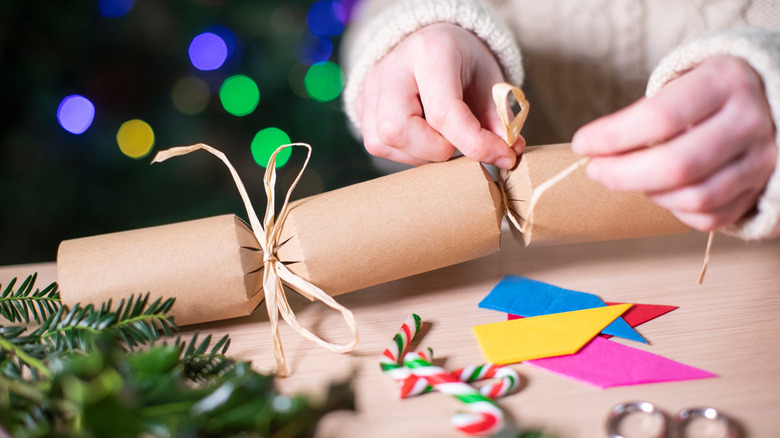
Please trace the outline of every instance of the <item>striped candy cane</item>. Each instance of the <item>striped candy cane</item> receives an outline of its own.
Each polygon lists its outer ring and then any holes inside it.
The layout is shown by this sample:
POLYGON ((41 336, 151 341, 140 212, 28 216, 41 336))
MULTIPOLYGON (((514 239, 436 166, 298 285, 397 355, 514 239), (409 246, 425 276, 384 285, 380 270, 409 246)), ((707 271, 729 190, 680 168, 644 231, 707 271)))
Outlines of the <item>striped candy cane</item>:
POLYGON ((417 353, 411 352, 404 357, 404 365, 410 370, 412 374, 425 380, 439 392, 451 395, 466 404, 469 412, 458 412, 450 419, 453 426, 465 433, 473 435, 488 435, 497 431, 503 427, 504 416, 503 412, 495 402, 466 383, 462 382, 445 370, 432 364, 417 353))
MULTIPOLYGON (((422 326, 421 318, 415 314, 411 314, 404 322, 400 329, 393 337, 393 341, 385 350, 380 358, 380 367, 384 374, 396 381, 398 385, 401 399, 409 395, 419 394, 425 392, 428 387, 428 382, 413 375, 408 368, 403 365, 402 360, 403 356, 411 341, 420 330, 422 326)), ((428 354, 421 352, 421 355, 432 361, 432 350, 429 349, 428 354)))
POLYGON ((468 366, 450 373, 460 381, 465 382, 471 382, 495 378, 500 379, 496 382, 480 387, 480 392, 484 395, 493 399, 505 396, 513 392, 517 389, 519 381, 519 377, 516 371, 512 368, 508 366, 502 366, 489 363, 477 366, 468 366))
MULTIPOLYGON (((404 322, 400 329, 393 338, 393 342, 386 348, 380 359, 380 367, 385 374, 397 382, 399 390, 399 398, 404 398, 432 391, 433 387, 425 380, 411 373, 409 369, 402 364, 401 360, 411 341, 421 329, 422 325, 421 317, 412 313, 404 322)), ((508 366, 499 366, 488 363, 480 366, 471 366, 460 369, 452 373, 457 379, 463 382, 471 382, 493 378, 499 378, 498 382, 483 386, 480 391, 483 395, 493 398, 502 397, 514 391, 517 387, 519 378, 515 370, 508 366)), ((432 362, 432 351, 429 347, 426 351, 417 352, 428 362, 432 362)))

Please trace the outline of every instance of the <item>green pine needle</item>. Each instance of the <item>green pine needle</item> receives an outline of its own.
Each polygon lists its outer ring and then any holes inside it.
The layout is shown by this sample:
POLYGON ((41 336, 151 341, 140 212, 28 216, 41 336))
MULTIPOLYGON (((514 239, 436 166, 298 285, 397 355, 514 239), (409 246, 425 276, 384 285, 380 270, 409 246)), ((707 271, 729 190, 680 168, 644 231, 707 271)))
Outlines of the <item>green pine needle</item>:
MULTIPOLYGON (((10 281, 0 297, 0 315, 11 322, 21 322, 23 319, 26 324, 30 322, 30 313, 35 322, 40 324, 43 319, 56 312, 61 306, 60 294, 57 283, 53 283, 42 290, 36 289, 33 291, 34 285, 37 278, 37 273, 27 277, 22 283, 17 290, 13 289, 16 283, 17 277, 10 281)), ((2 286, 0 283, 0 290, 2 286)))

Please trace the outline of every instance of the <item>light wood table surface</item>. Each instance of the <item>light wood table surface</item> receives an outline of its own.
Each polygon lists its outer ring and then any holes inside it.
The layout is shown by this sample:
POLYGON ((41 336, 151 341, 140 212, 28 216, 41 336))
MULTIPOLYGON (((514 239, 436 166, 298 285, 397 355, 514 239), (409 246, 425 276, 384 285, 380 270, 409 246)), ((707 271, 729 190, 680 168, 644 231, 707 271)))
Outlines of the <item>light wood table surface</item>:
MULTIPOLYGON (((738 420, 748 437, 780 437, 780 240, 751 244, 721 235, 716 236, 710 266, 703 286, 695 284, 706 241, 706 234, 692 232, 682 235, 524 249, 505 232, 500 253, 455 266, 339 296, 337 300, 355 313, 362 339, 355 352, 345 356, 323 349, 302 338, 282 321, 281 333, 293 376, 277 381, 282 392, 320 394, 332 378, 353 378, 358 412, 333 412, 320 423, 319 438, 373 437, 463 437, 449 425, 449 417, 462 407, 452 398, 436 392, 399 401, 394 383, 380 372, 377 359, 409 313, 419 313, 426 326, 418 346, 431 346, 447 370, 485 362, 471 329, 474 325, 505 320, 505 314, 477 308, 477 304, 506 274, 520 275, 566 288, 596 294, 608 301, 677 305, 678 309, 637 328, 650 345, 621 340, 617 341, 718 374, 718 378, 613 388, 602 390, 520 364, 514 366, 521 376, 522 389, 498 402, 519 426, 545 429, 561 438, 605 437, 604 420, 611 407, 623 401, 644 400, 654 403, 671 415, 685 407, 712 406, 738 420)), ((232 342, 229 354, 250 360, 259 367, 272 364, 269 322, 263 304, 251 316, 184 328, 185 333, 231 334, 232 342)), ((330 341, 344 343, 349 335, 339 315, 322 304, 291 295, 291 305, 302 323, 330 341)), ((57 279, 55 263, 0 267, 0 281, 4 284, 11 278, 39 271, 39 288, 57 279)))

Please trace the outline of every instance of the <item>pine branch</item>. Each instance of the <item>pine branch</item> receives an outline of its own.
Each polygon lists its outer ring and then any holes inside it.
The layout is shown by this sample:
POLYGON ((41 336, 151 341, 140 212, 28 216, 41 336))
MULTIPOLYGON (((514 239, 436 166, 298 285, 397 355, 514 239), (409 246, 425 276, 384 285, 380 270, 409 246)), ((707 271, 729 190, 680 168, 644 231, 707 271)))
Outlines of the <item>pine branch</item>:
POLYGON ((36 272, 25 279, 16 291, 12 290, 18 278, 12 279, 7 286, 0 297, 0 315, 11 322, 21 322, 23 319, 25 323, 30 323, 30 312, 36 323, 39 323, 50 315, 56 312, 62 306, 57 283, 52 283, 43 290, 36 289, 33 291, 34 285, 37 278, 36 272))
POLYGON ((148 306, 149 293, 141 297, 131 296, 126 300, 122 299, 116 311, 112 311, 112 304, 111 300, 97 308, 90 304, 85 307, 77 305, 72 309, 62 307, 55 313, 50 316, 30 335, 48 344, 53 353, 76 350, 87 351, 91 349, 97 337, 103 334, 111 334, 117 336, 131 349, 137 346, 147 344, 160 338, 161 332, 170 337, 178 327, 168 313, 175 302, 172 298, 164 301, 158 299, 148 306))

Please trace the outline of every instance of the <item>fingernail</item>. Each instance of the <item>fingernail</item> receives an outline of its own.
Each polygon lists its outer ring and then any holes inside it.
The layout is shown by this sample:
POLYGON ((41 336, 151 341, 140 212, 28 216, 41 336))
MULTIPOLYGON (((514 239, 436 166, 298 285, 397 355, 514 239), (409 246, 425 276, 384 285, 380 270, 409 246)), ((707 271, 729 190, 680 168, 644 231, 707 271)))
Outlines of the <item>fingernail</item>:
POLYGON ((496 166, 505 169, 511 169, 514 165, 514 160, 510 158, 506 157, 502 157, 495 162, 496 166))

